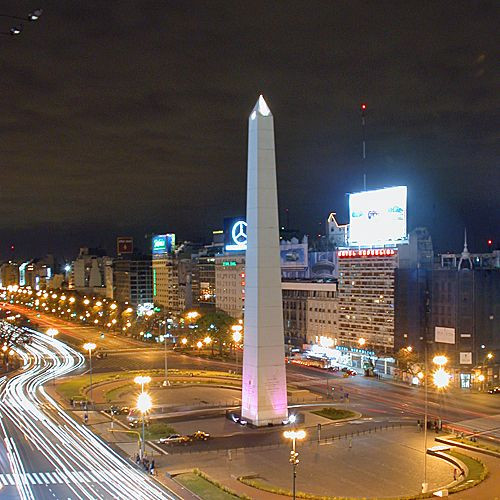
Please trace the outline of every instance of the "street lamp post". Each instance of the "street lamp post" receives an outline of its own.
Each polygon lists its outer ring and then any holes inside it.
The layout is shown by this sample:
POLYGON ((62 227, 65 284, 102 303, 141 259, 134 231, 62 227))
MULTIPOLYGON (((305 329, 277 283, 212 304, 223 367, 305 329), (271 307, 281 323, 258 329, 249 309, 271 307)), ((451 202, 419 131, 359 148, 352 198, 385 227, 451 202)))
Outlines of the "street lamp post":
POLYGON ((148 376, 139 375, 134 378, 134 382, 140 385, 141 385, 141 393, 145 392, 144 391, 144 385, 149 383, 151 382, 151 378, 152 377, 148 376))
POLYGON ((143 460, 145 453, 145 417, 146 413, 150 411, 152 404, 151 398, 149 394, 142 391, 139 395, 137 402, 137 409, 141 412, 142 418, 142 431, 141 448, 140 459, 143 460))
MULTIPOLYGON (((425 373, 424 400, 425 398, 424 409, 424 465, 422 489, 422 493, 427 493, 428 489, 427 474, 427 434, 428 412, 428 385, 430 380, 428 374, 428 360, 427 343, 425 343, 424 359, 425 373)), ((443 355, 438 355, 433 357, 433 363, 439 367, 433 374, 433 384, 439 389, 443 389, 449 385, 450 375, 445 371, 444 366, 448 361, 447 357, 443 355)))
POLYGON ((88 351, 89 355, 89 362, 90 368, 89 372, 90 376, 90 406, 93 407, 92 385, 92 350, 96 349, 96 344, 91 342, 89 342, 83 345, 84 349, 88 351))
POLYGON ((304 430, 292 430, 284 432, 284 437, 292 441, 292 449, 290 452, 290 457, 289 461, 292 466, 293 475, 292 476, 292 496, 293 500, 296 500, 296 468, 299 463, 298 454, 296 451, 296 440, 301 440, 305 438, 306 434, 304 430))
POLYGON ((238 345, 239 343, 242 339, 242 333, 241 333, 243 328, 242 325, 237 324, 239 325, 233 325, 231 328, 233 332, 232 337, 236 345, 235 348, 235 357, 236 365, 238 365, 238 345))

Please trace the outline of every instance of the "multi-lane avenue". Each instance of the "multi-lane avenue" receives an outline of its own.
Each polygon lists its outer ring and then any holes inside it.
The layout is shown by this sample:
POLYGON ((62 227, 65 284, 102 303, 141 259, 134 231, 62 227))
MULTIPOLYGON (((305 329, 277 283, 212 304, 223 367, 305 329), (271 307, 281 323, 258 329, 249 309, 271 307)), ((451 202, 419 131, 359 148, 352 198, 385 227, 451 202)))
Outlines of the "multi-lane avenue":
POLYGON ((12 376, 1 379, 0 398, 0 435, 4 446, 0 447, 0 494, 2 498, 41 499, 106 499, 110 498, 171 499, 176 497, 113 450, 85 426, 76 421, 62 409, 56 401, 47 394, 44 387, 52 378, 62 376, 76 370, 85 363, 83 356, 65 344, 31 329, 32 343, 16 350, 23 361, 22 369, 12 376))

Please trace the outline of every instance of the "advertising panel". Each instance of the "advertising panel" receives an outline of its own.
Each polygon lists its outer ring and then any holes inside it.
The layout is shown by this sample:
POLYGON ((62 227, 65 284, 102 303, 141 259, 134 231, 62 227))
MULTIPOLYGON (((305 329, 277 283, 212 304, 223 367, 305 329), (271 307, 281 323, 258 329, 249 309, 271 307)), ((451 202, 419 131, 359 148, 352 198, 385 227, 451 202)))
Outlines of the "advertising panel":
POLYGON ((224 218, 224 248, 226 252, 230 251, 239 252, 246 251, 247 245, 247 224, 244 216, 239 217, 224 218))
POLYGON ((460 352, 460 364, 472 364, 472 352, 460 352))
POLYGON ((118 237, 117 240, 117 254, 119 255, 132 254, 133 252, 133 238, 131 237, 118 237))
POLYGON ((369 246, 393 243, 406 239, 407 235, 407 186, 399 186, 375 190, 349 194, 349 218, 350 222, 349 233, 349 246, 369 246))
POLYGON ((441 327, 435 326, 435 342, 445 343, 450 344, 455 344, 455 329, 447 327, 441 327))
POLYGON ((175 234, 171 233, 166 234, 153 236, 152 241, 152 251, 153 255, 158 255, 171 253, 175 248, 175 234))
POLYGON ((308 244, 292 244, 284 244, 280 245, 280 263, 282 269, 288 269, 307 268, 308 264, 308 244))

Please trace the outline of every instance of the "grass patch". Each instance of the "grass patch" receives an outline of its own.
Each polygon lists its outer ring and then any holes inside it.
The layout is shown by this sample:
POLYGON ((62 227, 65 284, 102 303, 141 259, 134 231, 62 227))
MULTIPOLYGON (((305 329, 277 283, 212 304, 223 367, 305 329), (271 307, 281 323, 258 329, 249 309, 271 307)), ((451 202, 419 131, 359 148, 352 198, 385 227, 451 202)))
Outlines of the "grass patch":
POLYGON ((231 492, 226 491, 218 486, 215 482, 209 480, 207 476, 196 471, 180 474, 174 477, 177 481, 204 500, 232 500, 241 498, 231 492))
POLYGON ((106 392, 105 393, 105 398, 108 403, 111 403, 119 399, 123 392, 127 392, 133 388, 133 387, 137 388, 137 386, 133 383, 128 382, 124 384, 114 388, 106 392))
POLYGON ((453 450, 446 453, 462 461, 468 468, 469 472, 464 482, 450 489, 450 493, 464 490, 477 485, 487 477, 488 473, 487 467, 479 460, 453 450))
MULTIPOLYGON (((263 491, 279 495, 288 496, 292 497, 293 495, 291 490, 284 488, 274 486, 258 478, 251 478, 242 476, 238 478, 238 481, 242 482, 242 483, 260 490, 263 491)), ((296 491, 296 498, 302 498, 310 500, 360 500, 349 497, 341 497, 321 496, 307 493, 299 491, 296 491)))
POLYGON ((314 411, 312 413, 332 420, 336 420, 355 417, 357 414, 349 410, 342 409, 338 409, 331 407, 326 407, 322 409, 314 411))
POLYGON ((474 442, 467 438, 463 438, 457 437, 458 438, 453 438, 450 440, 454 441, 471 446, 481 449, 482 449, 495 452, 500 453, 500 448, 492 445, 487 444, 483 442, 477 442, 479 441, 474 442))
POLYGON ((165 423, 157 422, 156 423, 152 423, 146 427, 145 432, 145 438, 148 440, 153 440, 158 439, 162 437, 165 437, 171 434, 175 434, 176 432, 175 428, 165 423))

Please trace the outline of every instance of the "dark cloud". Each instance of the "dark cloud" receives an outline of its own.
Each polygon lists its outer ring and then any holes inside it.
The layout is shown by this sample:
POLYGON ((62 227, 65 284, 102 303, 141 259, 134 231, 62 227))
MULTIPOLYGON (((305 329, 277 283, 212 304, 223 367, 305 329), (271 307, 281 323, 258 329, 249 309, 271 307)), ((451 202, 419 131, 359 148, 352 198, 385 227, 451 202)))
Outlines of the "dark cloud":
MULTIPOLYGON (((290 223, 311 233, 332 209, 345 218, 348 206, 345 193, 362 189, 363 172, 367 172, 369 188, 408 183, 410 226, 428 225, 439 249, 459 248, 463 225, 468 225, 472 250, 484 248, 486 237, 498 237, 498 49, 498 3, 492 1, 388 2, 338 1, 251 1, 46 1, 39 3, 45 11, 39 23, 27 24, 20 38, 0 38, 0 93, 3 102, 0 117, 1 170, 0 197, 3 214, 0 223, 1 254, 13 240, 24 255, 55 251, 69 253, 82 243, 111 245, 115 234, 175 231, 183 238, 199 238, 221 225, 224 215, 244 212, 247 117, 259 93, 264 92, 275 117, 280 205, 290 209, 290 223), (359 102, 368 101, 368 159, 361 163, 359 102)), ((23 14, 39 4, 0 1, 0 13, 23 14)), ((8 19, 0 19, 4 30, 10 26, 8 19)))

